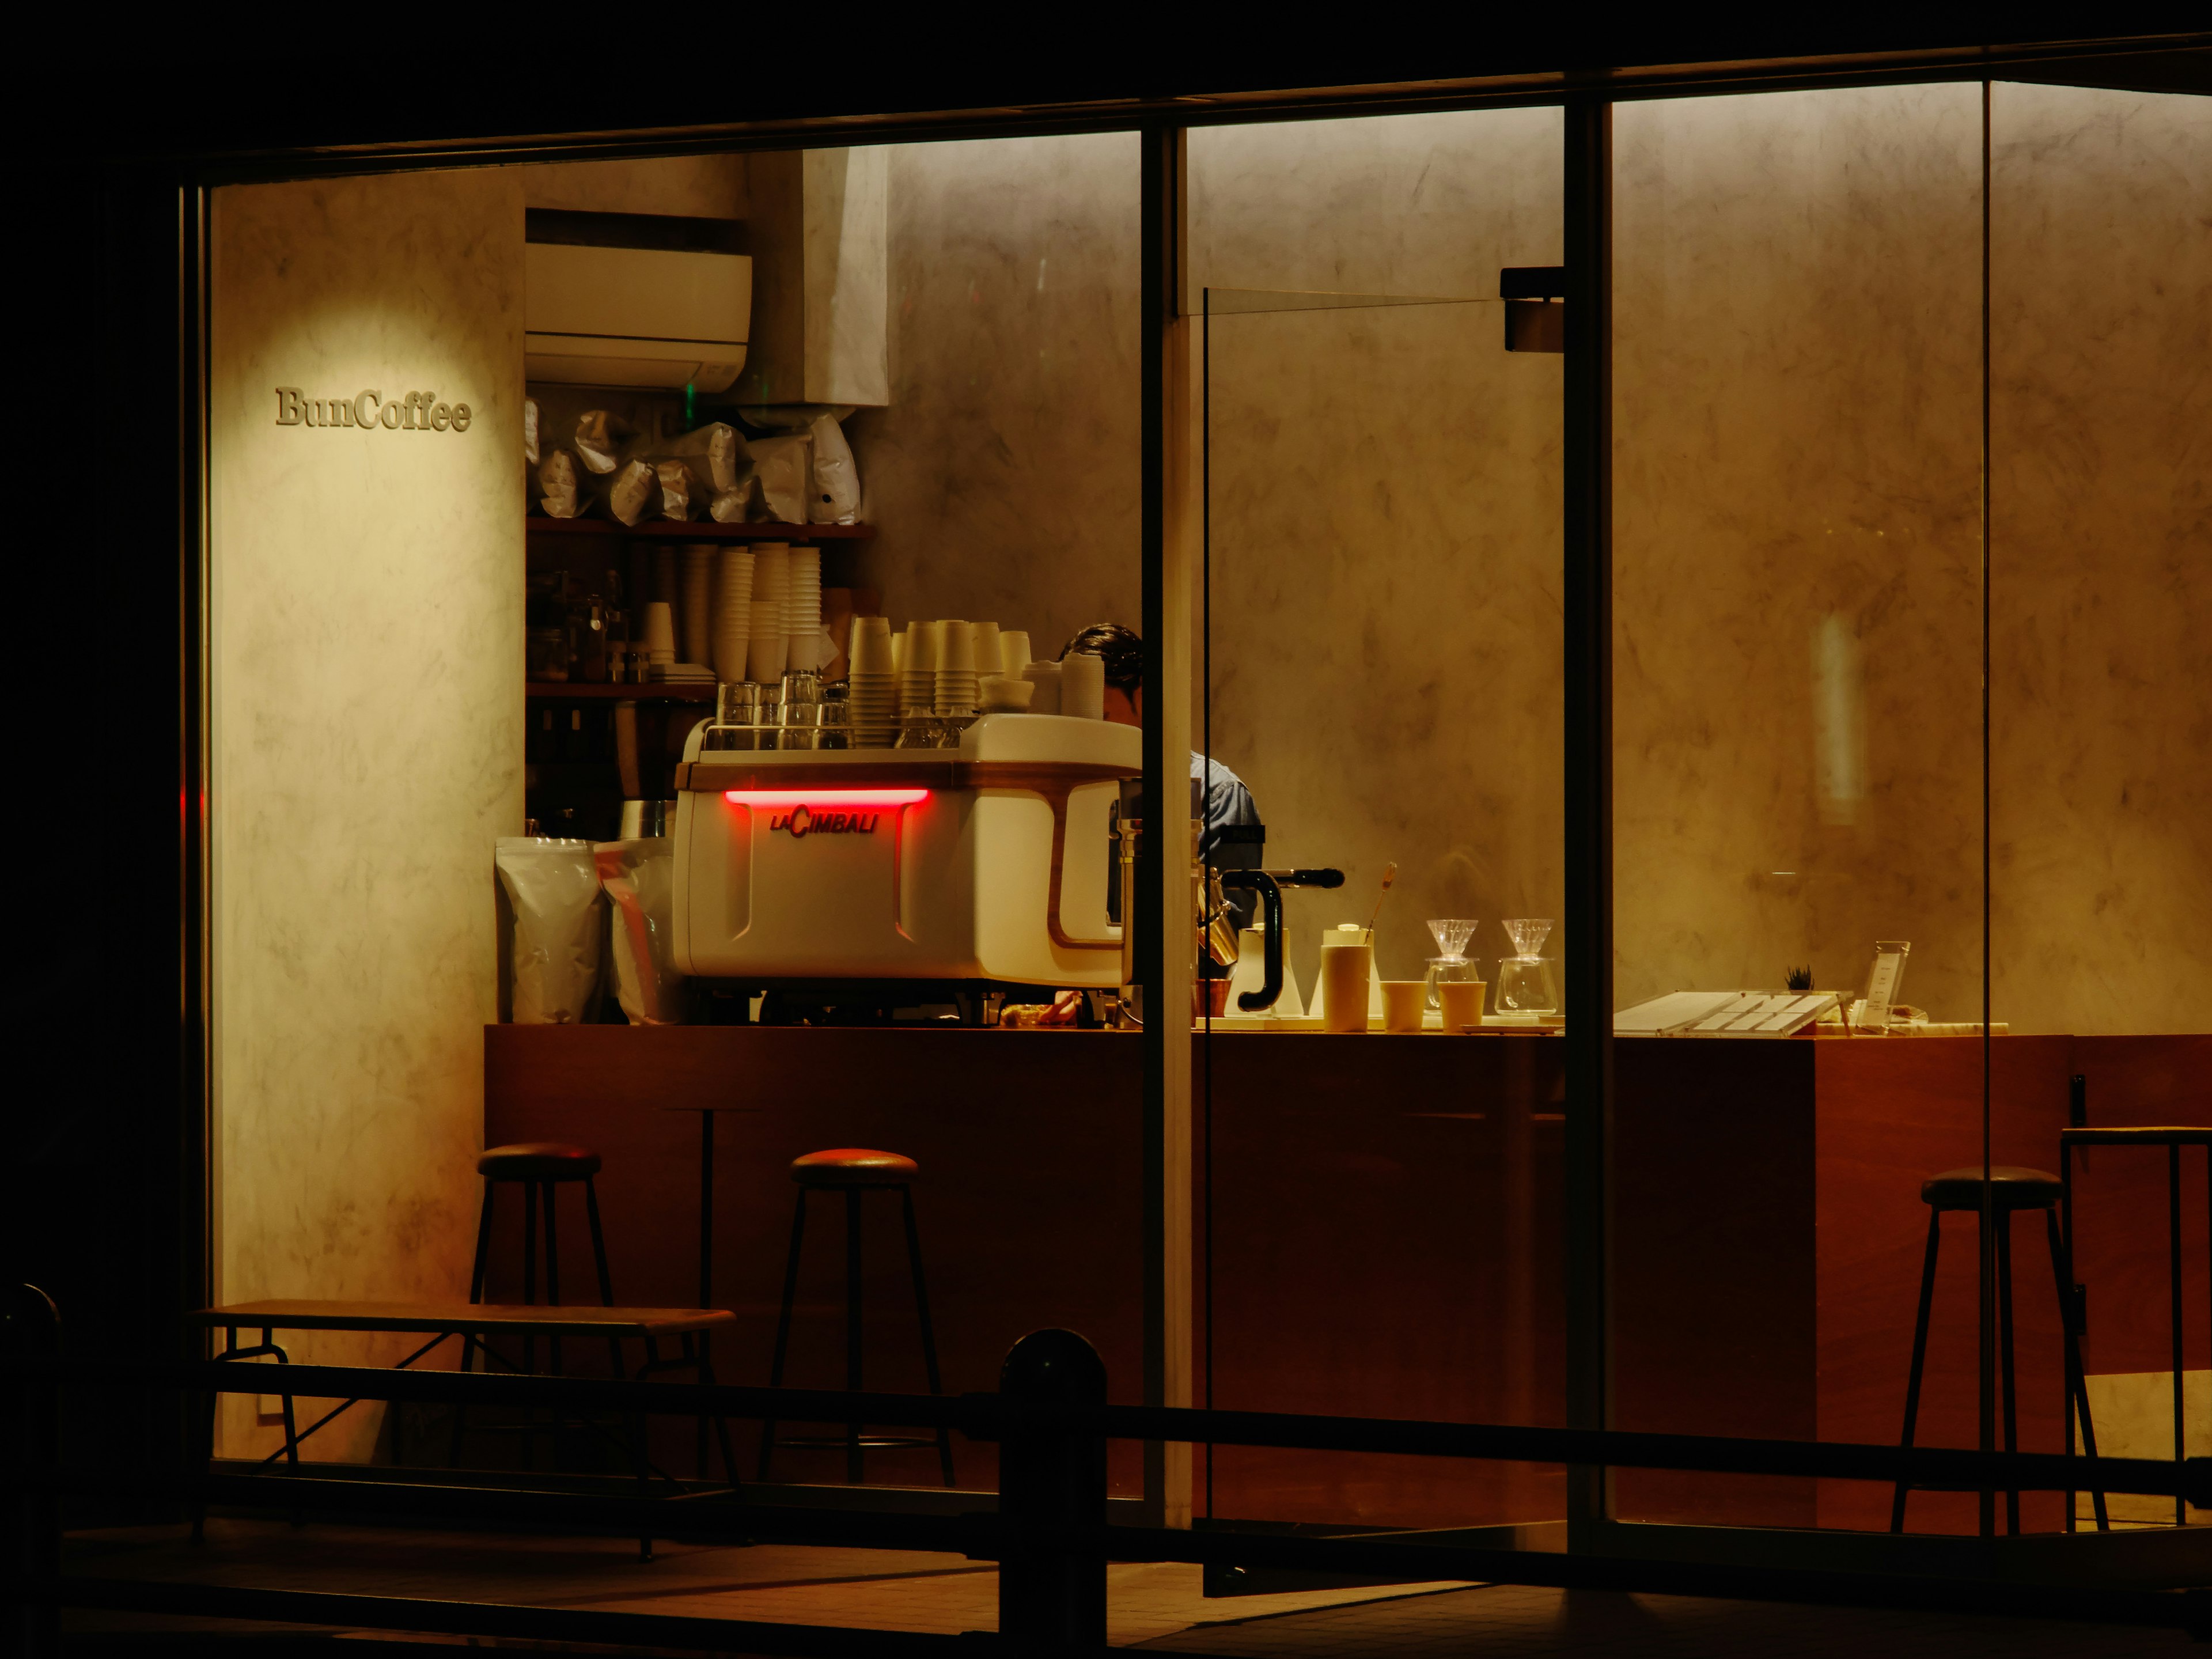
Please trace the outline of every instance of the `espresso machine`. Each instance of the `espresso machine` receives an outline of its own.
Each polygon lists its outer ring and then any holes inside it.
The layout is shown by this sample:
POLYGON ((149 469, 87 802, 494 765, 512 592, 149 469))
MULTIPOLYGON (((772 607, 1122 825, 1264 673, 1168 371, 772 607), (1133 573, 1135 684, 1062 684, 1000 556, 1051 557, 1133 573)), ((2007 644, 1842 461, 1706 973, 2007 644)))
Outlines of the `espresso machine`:
POLYGON ((673 956, 686 975, 767 988, 881 985, 887 997, 917 999, 924 985, 1076 988, 1114 991, 1123 982, 1123 939, 1109 897, 1117 868, 1110 829, 1124 781, 1141 775, 1141 733, 1131 726, 1054 715, 985 714, 960 732, 957 749, 724 750, 706 747, 706 724, 692 732, 676 773, 673 956))

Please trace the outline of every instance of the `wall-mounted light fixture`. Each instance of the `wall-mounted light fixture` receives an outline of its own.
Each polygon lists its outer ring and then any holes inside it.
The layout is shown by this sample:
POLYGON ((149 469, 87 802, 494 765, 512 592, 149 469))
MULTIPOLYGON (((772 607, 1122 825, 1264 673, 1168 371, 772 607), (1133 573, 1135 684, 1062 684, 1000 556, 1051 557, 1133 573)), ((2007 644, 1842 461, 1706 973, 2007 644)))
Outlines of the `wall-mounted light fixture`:
POLYGON ((1510 351, 1564 353, 1565 275, 1564 266, 1503 268, 1500 273, 1500 296, 1504 302, 1504 349, 1510 351))

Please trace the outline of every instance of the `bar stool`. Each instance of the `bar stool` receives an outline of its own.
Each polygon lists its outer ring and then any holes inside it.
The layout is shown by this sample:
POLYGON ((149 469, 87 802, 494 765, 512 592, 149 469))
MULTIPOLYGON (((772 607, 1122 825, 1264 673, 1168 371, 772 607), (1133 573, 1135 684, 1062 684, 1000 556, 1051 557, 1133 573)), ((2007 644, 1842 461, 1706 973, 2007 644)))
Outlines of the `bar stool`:
MULTIPOLYGON (((2045 1214, 2050 1253, 2064 1333, 2066 1390, 2069 1402, 2079 1401, 2084 1431, 2094 1448, 2081 1370, 2077 1324, 2069 1291, 2057 1213, 2063 1189, 2057 1176, 2018 1166, 1994 1166, 1988 1171, 1995 1238, 2004 1450, 2017 1451, 2010 1221, 2016 1212, 2040 1210, 2045 1214)), ((1923 1371, 1941 1237, 1940 1219, 1945 1212, 1981 1212, 1983 1203, 1983 1170, 1974 1166, 1940 1173, 1923 1182, 1922 1197, 1930 1212, 1900 1447, 1912 1446, 1923 1371)), ((1893 1495, 1891 1532, 1902 1533, 1909 1486, 1900 1480, 1893 1495)), ((2007 1492, 2008 1528, 2014 1535, 2020 1532, 2019 1492, 2007 1492)))
MULTIPOLYGON (((920 1173, 915 1161, 898 1154, 870 1149, 839 1148, 809 1153, 793 1161, 789 1170, 798 1192, 769 1386, 782 1385, 810 1192, 842 1192, 846 1208, 846 1388, 857 1392, 863 1387, 862 1200, 869 1191, 896 1191, 900 1196, 929 1392, 942 1393, 910 1184, 920 1173)), ((758 1468, 759 1480, 767 1481, 774 1448, 844 1446, 848 1483, 863 1482, 865 1449, 936 1445, 945 1486, 953 1485, 954 1473, 949 1430, 940 1425, 933 1437, 862 1436, 862 1424, 849 1423, 842 1437, 777 1438, 774 1419, 763 1424, 758 1468)))
MULTIPOLYGON (((611 1279, 593 1179, 603 1165, 600 1155, 584 1147, 560 1142, 527 1142, 492 1148, 481 1154, 477 1167, 485 1182, 469 1303, 482 1304, 491 1243, 495 1194, 501 1182, 521 1185, 525 1201, 524 1304, 536 1304, 539 1201, 542 1188, 548 1304, 561 1306, 556 1196, 560 1185, 581 1182, 602 1305, 613 1305, 611 1279)), ((461 1370, 471 1370, 477 1350, 482 1349, 489 1370, 493 1352, 474 1333, 462 1333, 461 1370)), ((458 1464, 465 1424, 465 1408, 457 1406, 450 1456, 458 1464)), ((526 1337, 524 1371, 535 1371, 536 1338, 526 1337)), ((558 1374, 563 1364, 560 1338, 550 1338, 552 1370, 558 1374)), ((614 1376, 624 1375, 619 1342, 609 1340, 614 1376)))

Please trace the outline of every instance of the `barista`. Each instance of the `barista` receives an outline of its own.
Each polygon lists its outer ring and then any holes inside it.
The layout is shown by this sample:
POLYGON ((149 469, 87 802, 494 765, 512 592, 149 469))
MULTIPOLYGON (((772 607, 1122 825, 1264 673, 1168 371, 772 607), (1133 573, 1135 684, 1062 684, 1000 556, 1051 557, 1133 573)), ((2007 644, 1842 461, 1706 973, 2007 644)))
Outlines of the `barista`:
MULTIPOLYGON (((1194 750, 1188 757, 1193 807, 1204 822, 1199 842, 1201 859, 1215 869, 1262 867, 1265 830, 1250 791, 1235 772, 1194 750)), ((1140 727, 1143 722, 1143 648, 1139 635, 1120 623, 1101 623, 1085 629, 1068 641, 1059 656, 1084 652, 1101 657, 1104 665, 1104 715, 1110 721, 1140 727)), ((1053 1024, 1075 1024, 1081 993, 1062 993, 1040 1022, 1053 1024)), ((1239 928, 1250 925, 1256 896, 1239 890, 1228 896, 1239 928)), ((1119 884, 1109 878, 1109 908, 1119 921, 1119 884)))
MULTIPOLYGON (((1194 750, 1189 756, 1189 777, 1203 792, 1200 856, 1214 868, 1260 868, 1265 830, 1249 790, 1240 777, 1222 764, 1194 750)), ((1135 726, 1142 726, 1142 642, 1137 633, 1119 623, 1102 623, 1086 628, 1069 641, 1060 654, 1062 661, 1071 653, 1085 653, 1099 656, 1104 662, 1104 714, 1109 720, 1135 726)), ((1250 896, 1240 895, 1248 908, 1250 896)), ((1240 915, 1240 927, 1249 919, 1240 915)))

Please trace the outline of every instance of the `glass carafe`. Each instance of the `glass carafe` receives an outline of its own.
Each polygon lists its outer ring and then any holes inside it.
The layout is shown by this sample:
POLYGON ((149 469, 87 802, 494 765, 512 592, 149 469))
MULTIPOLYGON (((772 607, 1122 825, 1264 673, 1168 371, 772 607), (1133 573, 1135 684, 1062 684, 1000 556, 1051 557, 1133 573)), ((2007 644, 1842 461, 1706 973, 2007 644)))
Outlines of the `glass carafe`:
POLYGON ((1478 966, 1463 954, 1465 947, 1480 924, 1471 920, 1431 920, 1426 922, 1441 954, 1427 962, 1425 1006, 1431 1010, 1440 1007, 1437 987, 1440 982, 1478 980, 1480 976, 1478 966))
POLYGON ((1530 1017, 1557 1014, 1559 1008, 1558 988, 1547 959, 1539 954, 1553 925, 1551 919, 1511 919, 1502 922, 1518 954, 1500 958, 1494 1002, 1498 1015, 1530 1017))

